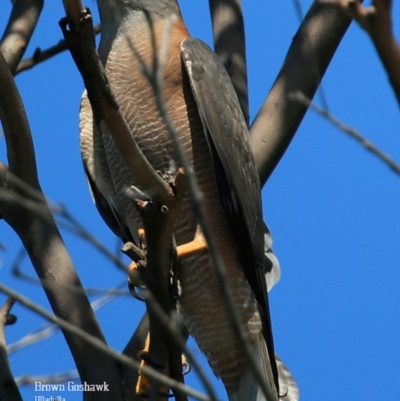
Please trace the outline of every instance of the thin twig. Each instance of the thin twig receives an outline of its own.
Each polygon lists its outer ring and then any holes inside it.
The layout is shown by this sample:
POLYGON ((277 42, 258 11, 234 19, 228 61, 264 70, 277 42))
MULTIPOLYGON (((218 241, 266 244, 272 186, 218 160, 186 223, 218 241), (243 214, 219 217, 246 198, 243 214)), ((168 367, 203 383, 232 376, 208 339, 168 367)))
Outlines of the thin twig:
POLYGON ((108 259, 112 261, 118 268, 124 272, 128 270, 125 262, 115 253, 111 251, 82 225, 72 214, 65 205, 57 204, 50 200, 46 199, 46 203, 43 202, 43 194, 38 190, 32 187, 7 170, 7 167, 0 162, 0 179, 6 180, 8 188, 11 186, 17 188, 19 192, 7 190, 0 187, 0 199, 7 202, 18 205, 36 214, 49 222, 53 220, 47 215, 47 209, 50 208, 51 212, 64 218, 70 224, 66 224, 65 221, 57 220, 58 226, 68 230, 79 236, 90 244, 108 259), (20 193, 26 195, 21 197, 20 193))
POLYGON ((61 216, 71 223, 71 225, 65 227, 88 242, 96 249, 108 259, 114 263, 116 267, 123 271, 125 274, 127 271, 127 265, 117 254, 113 252, 85 228, 68 210, 65 205, 58 205, 58 208, 52 208, 53 211, 61 216))
MULTIPOLYGON (((68 50, 68 46, 65 40, 60 40, 57 44, 43 50, 41 48, 37 48, 34 52, 32 56, 21 60, 16 69, 15 74, 16 75, 22 72, 26 71, 51 58, 67 50, 68 50)), ((94 28, 95 35, 101 33, 101 26, 97 24, 94 28)))
POLYGON ((296 92, 289 94, 289 99, 299 102, 312 109, 320 115, 325 118, 343 132, 347 134, 361 144, 365 149, 369 151, 377 157, 396 173, 400 175, 400 165, 396 163, 393 159, 381 150, 369 140, 356 130, 346 125, 339 120, 329 112, 320 107, 315 104, 303 94, 300 92, 296 92))
MULTIPOLYGON (((16 342, 12 343, 7 346, 7 352, 11 354, 16 352, 31 345, 35 344, 48 338, 58 332, 59 326, 52 324, 46 324, 45 326, 38 329, 26 335, 16 342)), ((126 281, 122 283, 114 289, 106 290, 106 294, 96 300, 91 302, 92 309, 96 311, 111 301, 117 296, 121 294, 121 292, 118 288, 126 287, 126 281)), ((122 294, 125 295, 130 295, 128 291, 123 291, 122 294)))
POLYGON ((114 265, 124 272, 126 273, 127 269, 126 263, 117 255, 111 251, 100 241, 95 237, 82 225, 64 208, 57 206, 52 207, 45 204, 45 203, 34 200, 30 200, 22 196, 15 192, 8 191, 0 187, 0 201, 14 206, 18 206, 23 209, 32 213, 35 213, 37 218, 39 218, 44 222, 51 223, 54 219, 48 213, 49 207, 52 211, 60 213, 64 218, 69 220, 71 224, 67 224, 57 219, 58 226, 68 230, 87 241, 101 253, 114 263, 114 265))
POLYGON ((15 378, 16 383, 20 386, 29 386, 34 384, 39 381, 42 384, 54 384, 63 383, 74 380, 79 379, 79 375, 77 371, 73 369, 73 371, 64 372, 55 374, 38 376, 26 375, 19 376, 15 378))
POLYGON ((171 379, 151 368, 145 367, 140 367, 139 363, 132 359, 107 346, 104 342, 62 319, 53 315, 40 306, 8 287, 1 283, 0 284, 0 291, 15 299, 19 303, 43 317, 47 320, 59 326, 66 331, 76 336, 115 360, 133 369, 140 369, 149 377, 172 388, 181 393, 189 395, 201 401, 211 401, 209 397, 207 397, 195 390, 181 383, 171 379))

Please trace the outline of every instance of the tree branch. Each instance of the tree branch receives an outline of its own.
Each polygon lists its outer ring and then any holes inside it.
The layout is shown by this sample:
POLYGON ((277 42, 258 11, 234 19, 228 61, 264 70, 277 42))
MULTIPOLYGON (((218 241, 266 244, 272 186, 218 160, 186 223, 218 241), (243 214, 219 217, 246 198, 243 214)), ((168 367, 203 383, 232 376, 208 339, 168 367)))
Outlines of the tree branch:
POLYGON ((247 72, 244 19, 242 11, 241 0, 209 0, 210 9, 214 36, 215 51, 221 59, 231 79, 240 103, 241 107, 247 126, 249 126, 249 113, 247 72))
MULTIPOLYGON (((303 7, 302 6, 300 0, 292 0, 293 6, 294 6, 297 17, 300 23, 303 21, 304 17, 303 7)), ((325 110, 329 110, 327 99, 323 86, 322 82, 321 82, 318 89, 318 93, 320 97, 320 100, 325 110)))
POLYGON ((351 17, 355 19, 358 23, 368 34, 374 45, 384 67, 391 85, 393 89, 400 107, 400 47, 394 35, 392 13, 393 4, 392 0, 374 0, 371 7, 362 7, 360 0, 330 0, 335 4, 344 9, 351 17))
POLYGON ((299 90, 309 98, 313 97, 332 58, 351 21, 342 11, 331 5, 324 4, 323 0, 315 0, 312 5, 294 38, 283 65, 273 86, 253 124, 250 131, 257 165, 262 186, 267 181, 289 145, 307 110, 303 104, 295 104, 288 99, 288 94, 294 91, 299 90))
POLYGON ((3 54, 5 59, 13 74, 14 73, 27 47, 35 28, 43 7, 44 0, 15 0, 11 14, 1 41, 0 50, 3 54))
MULTIPOLYGON (((68 50, 68 46, 66 40, 61 40, 55 45, 50 47, 43 50, 38 48, 34 51, 33 56, 27 58, 20 61, 17 67, 14 76, 20 73, 30 69, 47 60, 67 50, 68 50)), ((96 34, 100 33, 101 29, 100 25, 96 25, 94 28, 95 35, 96 34)))
MULTIPOLYGON (((29 346, 45 340, 58 332, 59 326, 51 324, 48 324, 43 327, 38 328, 15 342, 8 345, 7 348, 8 353, 11 354, 29 346)), ((122 285, 120 285, 115 289, 111 289, 104 295, 91 302, 91 305, 94 311, 96 311, 105 305, 121 293, 122 290, 118 290, 118 288, 126 287, 126 281, 124 281, 122 285)))
POLYGON ((15 380, 19 386, 28 386, 33 385, 37 382, 44 384, 51 384, 64 383, 78 379, 79 379, 79 375, 77 371, 69 371, 67 372, 59 373, 48 375, 35 376, 29 375, 23 375, 18 377, 17 376, 15 380))
MULTIPOLYGON (((132 369, 139 369, 139 364, 132 359, 107 346, 104 342, 62 319, 51 314, 41 307, 0 282, 0 291, 8 295, 27 308, 33 311, 52 323, 56 324, 62 328, 64 332, 69 332, 74 337, 81 339, 87 345, 91 345, 91 350, 96 349, 106 358, 106 356, 115 361, 128 366, 132 369)), ((142 371, 151 378, 165 384, 181 393, 189 395, 201 401, 211 401, 209 398, 185 385, 169 378, 148 367, 141 367, 142 371)), ((111 392, 104 392, 108 395, 104 399, 116 401, 112 396, 111 392)), ((99 401, 101 392, 97 392, 94 399, 99 401)), ((110 389, 111 391, 111 382, 110 389)))
MULTIPOLYGON (((27 201, 38 202, 38 193, 40 198, 41 215, 26 208, 22 208, 16 203, 5 202, 0 199, 0 212, 2 216, 20 237, 28 253, 32 263, 40 279, 46 282, 51 282, 55 284, 43 288, 56 315, 103 341, 104 339, 88 300, 83 291, 75 292, 70 291, 71 286, 83 288, 46 202, 40 187, 38 178, 32 139, 24 108, 10 71, 4 59, 0 53, 0 114, 6 139, 9 164, 9 171, 4 165, 0 165, 0 187, 11 196, 16 195, 26 197, 27 201), (14 185, 13 176, 26 183, 24 189, 14 185)), ((108 359, 100 352, 87 346, 81 339, 66 331, 64 333, 82 380, 91 383, 101 383, 105 380, 110 383, 116 383, 112 390, 114 400, 122 398, 119 375, 113 359, 108 359)), ((98 393, 95 400, 106 399, 105 395, 98 393)), ((88 393, 87 400, 93 399, 94 395, 88 393)))
POLYGON ((396 163, 393 159, 375 145, 356 130, 346 125, 340 121, 334 116, 330 113, 323 109, 319 107, 315 104, 303 94, 299 92, 294 92, 296 93, 289 94, 289 99, 299 102, 312 109, 320 115, 325 118, 334 125, 340 130, 348 135, 354 139, 358 142, 367 150, 377 157, 396 173, 400 175, 400 165, 396 163))

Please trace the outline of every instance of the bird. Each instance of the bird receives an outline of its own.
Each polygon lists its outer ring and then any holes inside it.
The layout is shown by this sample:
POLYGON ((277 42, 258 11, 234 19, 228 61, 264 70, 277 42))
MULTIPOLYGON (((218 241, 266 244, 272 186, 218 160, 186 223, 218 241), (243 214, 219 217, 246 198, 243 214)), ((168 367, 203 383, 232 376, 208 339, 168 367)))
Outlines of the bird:
MULTIPOLYGON (((203 204, 206 216, 212 227, 213 240, 226 268, 226 280, 233 294, 241 326, 249 339, 253 355, 274 400, 283 399, 292 401, 297 397, 283 398, 289 394, 283 377, 286 371, 281 362, 276 360, 273 339, 265 273, 276 271, 278 263, 271 249, 271 236, 263 221, 260 185, 247 126, 232 84, 226 71, 216 54, 203 42, 190 36, 176 0, 98 0, 102 30, 98 53, 105 70, 114 97, 134 139, 151 166, 161 174, 168 173, 177 162, 169 133, 158 112, 152 86, 143 73, 143 62, 149 65, 153 57, 152 38, 153 33, 157 49, 161 47, 166 25, 171 24, 163 77, 163 92, 167 110, 179 133, 179 139, 204 198, 203 204)), ((207 249, 181 261, 180 274, 182 294, 179 300, 179 310, 189 331, 206 357, 215 375, 222 380, 230 401, 268 401, 246 360, 246 356, 232 327, 207 249)), ((125 189, 138 186, 135 174, 125 162, 105 124, 95 120, 88 96, 83 94, 80 111, 80 146, 85 171, 93 198, 100 214, 111 230, 124 242, 130 241, 137 242, 137 233, 142 224, 141 218, 125 189)), ((185 193, 174 230, 174 238, 178 246, 192 241, 199 235, 200 229, 189 195, 185 193)))

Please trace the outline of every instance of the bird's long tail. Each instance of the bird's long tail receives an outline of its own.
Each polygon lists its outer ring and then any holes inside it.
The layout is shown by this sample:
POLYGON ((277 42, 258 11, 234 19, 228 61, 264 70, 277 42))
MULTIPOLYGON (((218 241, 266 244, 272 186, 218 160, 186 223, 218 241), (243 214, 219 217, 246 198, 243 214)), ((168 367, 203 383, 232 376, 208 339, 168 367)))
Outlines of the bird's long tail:
POLYGON ((270 396, 266 398, 258 382, 253 373, 253 369, 248 366, 246 368, 242 379, 237 390, 233 393, 228 394, 230 401, 276 401, 278 400, 272 372, 271 365, 269 360, 268 351, 263 337, 261 337, 254 342, 254 347, 253 347, 255 359, 262 374, 262 377, 266 378, 265 382, 267 386, 270 396))
POLYGON ((262 337, 254 343, 254 355, 265 381, 269 393, 266 397, 253 373, 253 370, 249 367, 247 367, 242 380, 237 390, 229 394, 229 401, 298 401, 299 397, 298 389, 295 381, 289 371, 277 355, 276 358, 279 377, 279 397, 274 383, 273 375, 266 345, 262 337))

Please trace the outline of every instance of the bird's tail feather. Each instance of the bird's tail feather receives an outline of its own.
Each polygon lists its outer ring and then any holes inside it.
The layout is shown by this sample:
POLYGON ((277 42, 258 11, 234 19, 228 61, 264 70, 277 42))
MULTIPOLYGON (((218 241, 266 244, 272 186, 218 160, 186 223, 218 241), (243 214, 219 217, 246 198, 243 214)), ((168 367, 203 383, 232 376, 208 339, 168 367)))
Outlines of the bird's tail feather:
POLYGON ((240 383, 239 387, 236 391, 229 394, 229 401, 278 401, 271 366, 269 359, 268 352, 264 339, 262 337, 255 341, 254 348, 254 355, 262 374, 262 376, 266 378, 266 383, 270 396, 266 398, 256 378, 254 377, 253 370, 247 366, 245 373, 240 383))
POLYGON ((277 355, 275 355, 278 370, 279 380, 279 401, 299 401, 299 392, 296 381, 288 369, 277 355))

